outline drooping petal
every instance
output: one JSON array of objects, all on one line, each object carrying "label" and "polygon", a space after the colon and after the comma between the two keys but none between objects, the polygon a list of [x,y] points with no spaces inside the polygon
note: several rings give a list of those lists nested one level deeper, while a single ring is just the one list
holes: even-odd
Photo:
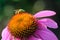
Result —
[{"label": "drooping petal", "polygon": [[38,30],[39,29],[46,29],[47,27],[47,26],[38,20],[37,23]]},{"label": "drooping petal", "polygon": [[2,40],[10,40],[10,36],[11,36],[7,28],[7,26],[2,32]]},{"label": "drooping petal", "polygon": [[37,34],[43,39],[41,40],[58,40],[58,39],[54,33],[47,29],[48,30],[39,30],[34,33]]},{"label": "drooping petal", "polygon": [[14,40],[14,36],[13,38],[10,34],[6,39],[7,40]]},{"label": "drooping petal", "polygon": [[7,28],[7,26],[2,32],[2,36],[1,34],[2,38],[1,40],[20,40],[20,38],[16,38],[12,35],[10,33]]},{"label": "drooping petal", "polygon": [[15,40],[22,40],[19,38],[15,38]]},{"label": "drooping petal", "polygon": [[57,23],[53,20],[48,18],[46,18],[38,20],[41,22],[39,23],[42,23],[49,27],[50,28],[58,28],[58,27]]},{"label": "drooping petal", "polygon": [[42,39],[34,37],[35,36],[30,36],[32,37],[28,38],[28,40],[42,40]]},{"label": "drooping petal", "polygon": [[56,14],[56,12],[49,10],[43,10],[45,11],[40,11],[34,15],[35,18],[39,18],[43,17],[52,16]]}]

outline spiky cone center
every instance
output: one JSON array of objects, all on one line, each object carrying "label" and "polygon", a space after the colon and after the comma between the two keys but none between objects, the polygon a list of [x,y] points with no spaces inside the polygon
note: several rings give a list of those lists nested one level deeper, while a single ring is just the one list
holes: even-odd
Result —
[{"label": "spiky cone center", "polygon": [[12,35],[16,37],[27,37],[33,33],[34,31],[35,33],[36,27],[36,19],[33,17],[34,16],[25,12],[21,12],[21,13],[14,15],[11,20],[10,20],[8,24],[8,28]]}]

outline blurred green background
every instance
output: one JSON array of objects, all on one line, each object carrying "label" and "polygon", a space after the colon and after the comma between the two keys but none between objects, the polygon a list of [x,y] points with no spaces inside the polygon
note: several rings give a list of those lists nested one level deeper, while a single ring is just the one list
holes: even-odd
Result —
[{"label": "blurred green background", "polygon": [[[39,11],[44,10],[52,10],[57,12],[57,15],[52,18],[57,21],[59,24],[59,15],[60,11],[59,13],[60,9],[60,1],[58,0],[0,0],[0,33],[1,34],[2,31],[6,26],[9,20],[14,14],[14,10],[19,9],[24,9],[26,11],[32,13],[30,14],[34,14]],[[59,40],[60,38],[59,34],[60,36],[59,32],[60,34],[59,30],[60,30],[59,28],[55,30],[54,29],[50,29],[53,31],[54,31],[54,33],[58,36]],[[0,39],[1,39],[1,35],[0,35]]]}]

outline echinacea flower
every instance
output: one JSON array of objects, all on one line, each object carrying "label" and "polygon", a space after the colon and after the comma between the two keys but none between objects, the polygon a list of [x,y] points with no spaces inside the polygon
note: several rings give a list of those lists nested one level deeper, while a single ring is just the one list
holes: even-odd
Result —
[{"label": "echinacea flower", "polygon": [[50,31],[47,27],[56,29],[57,27],[58,29],[58,26],[56,22],[49,18],[46,17],[52,16],[56,14],[54,11],[48,10],[41,11],[37,13],[34,15],[32,15],[24,11],[19,10],[14,13],[16,13],[11,19],[8,23],[6,27],[3,29],[2,33],[1,37],[2,35],[2,39],[0,40],[58,40],[58,39],[54,33]]}]

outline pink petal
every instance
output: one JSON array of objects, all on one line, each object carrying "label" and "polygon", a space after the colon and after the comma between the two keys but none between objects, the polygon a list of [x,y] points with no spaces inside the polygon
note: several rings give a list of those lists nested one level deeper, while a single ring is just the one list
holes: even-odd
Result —
[{"label": "pink petal", "polygon": [[45,18],[38,21],[41,21],[39,22],[44,24],[50,28],[58,28],[58,27],[57,23],[53,20],[48,18]]},{"label": "pink petal", "polygon": [[40,11],[34,15],[34,17],[39,18],[43,17],[52,16],[56,14],[56,12],[49,10],[43,10],[45,11]]},{"label": "pink petal", "polygon": [[13,38],[10,34],[6,39],[7,40],[14,40],[14,36]]},{"label": "pink petal", "polygon": [[15,38],[15,40],[22,40],[19,38]]},{"label": "pink petal", "polygon": [[9,32],[7,28],[7,26],[4,30],[3,28],[2,35],[2,40],[14,40],[14,38]]},{"label": "pink petal", "polygon": [[37,23],[37,25],[38,29],[47,29],[47,26],[38,20]]},{"label": "pink petal", "polygon": [[2,32],[2,39],[0,40],[21,40],[18,38],[16,38],[10,34],[7,28],[7,26]]},{"label": "pink petal", "polygon": [[10,38],[10,34],[7,28],[7,26],[2,32],[2,40],[8,40],[6,39]]},{"label": "pink petal", "polygon": [[38,35],[43,39],[41,40],[58,40],[58,39],[54,33],[49,30],[39,30],[34,33]]},{"label": "pink petal", "polygon": [[35,36],[30,36],[32,37],[28,38],[28,40],[42,40],[42,39],[34,37]]}]

